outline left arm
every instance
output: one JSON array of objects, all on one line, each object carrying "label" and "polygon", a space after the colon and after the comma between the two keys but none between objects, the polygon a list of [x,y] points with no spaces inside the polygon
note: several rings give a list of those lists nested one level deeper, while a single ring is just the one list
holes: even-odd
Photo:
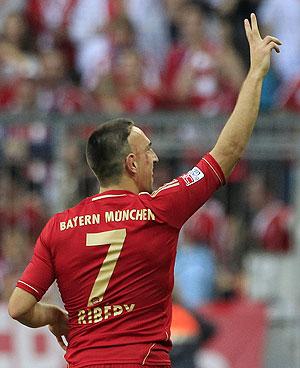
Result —
[{"label": "left arm", "polygon": [[51,241],[51,234],[55,221],[52,217],[45,226],[36,243],[33,256],[18,282],[16,287],[9,300],[8,309],[9,314],[12,318],[29,327],[34,328],[48,325],[50,330],[56,337],[59,344],[65,349],[66,347],[62,339],[62,335],[67,336],[68,328],[67,322],[68,320],[67,313],[57,306],[48,304],[40,303],[40,300],[53,282],[55,278],[55,273],[52,261],[52,254],[47,244]]},{"label": "left arm", "polygon": [[36,328],[48,325],[51,332],[55,335],[60,346],[65,350],[66,348],[61,336],[67,336],[68,332],[68,316],[66,312],[57,306],[38,302],[34,296],[24,290],[17,287],[14,291],[9,300],[8,309],[9,314],[12,318],[29,327]]}]

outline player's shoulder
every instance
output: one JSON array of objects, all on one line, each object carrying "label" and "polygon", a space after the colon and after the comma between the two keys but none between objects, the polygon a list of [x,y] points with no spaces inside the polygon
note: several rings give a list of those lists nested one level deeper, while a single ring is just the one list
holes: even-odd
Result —
[{"label": "player's shoulder", "polygon": [[70,215],[76,213],[80,213],[81,211],[91,199],[93,197],[86,197],[79,202],[73,206],[65,209],[61,211],[54,214],[50,219],[51,220],[55,222],[55,221],[70,217]]},{"label": "player's shoulder", "polygon": [[180,178],[177,178],[163,185],[156,190],[151,193],[147,192],[143,192],[139,193],[139,198],[142,200],[152,200],[156,198],[161,194],[167,195],[172,193],[177,190],[180,186]]}]

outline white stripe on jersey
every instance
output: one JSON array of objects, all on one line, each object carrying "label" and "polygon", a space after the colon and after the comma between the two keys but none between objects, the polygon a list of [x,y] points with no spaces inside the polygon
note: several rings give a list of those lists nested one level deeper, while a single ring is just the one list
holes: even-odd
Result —
[{"label": "white stripe on jersey", "polygon": [[173,181],[164,185],[152,193],[151,196],[154,197],[159,193],[164,190],[172,188],[180,185],[177,179],[174,179]]},{"label": "white stripe on jersey", "polygon": [[148,357],[151,351],[156,344],[157,343],[153,343],[150,347],[142,363],[142,365],[144,365],[146,361],[146,360]]},{"label": "white stripe on jersey", "polygon": [[222,180],[216,171],[210,163],[204,158],[202,158],[210,167],[213,171],[219,180],[222,185],[223,183],[223,181]]},{"label": "white stripe on jersey", "polygon": [[101,199],[113,197],[118,197],[125,196],[128,194],[110,194],[108,195],[104,195],[97,197],[92,198],[92,201],[100,200]]},{"label": "white stripe on jersey", "polygon": [[23,284],[35,291],[36,293],[40,294],[38,290],[26,283],[20,280],[18,282]]},{"label": "white stripe on jersey", "polygon": [[177,179],[173,179],[172,181],[165,184],[161,187],[160,187],[156,190],[151,193],[147,192],[140,192],[139,195],[141,195],[146,194],[151,196],[162,189],[166,189],[165,188],[170,186],[172,187],[174,183],[178,183],[178,180]]}]

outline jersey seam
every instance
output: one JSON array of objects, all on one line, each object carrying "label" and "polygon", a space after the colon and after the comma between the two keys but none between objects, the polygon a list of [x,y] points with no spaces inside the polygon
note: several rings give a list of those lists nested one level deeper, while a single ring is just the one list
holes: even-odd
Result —
[{"label": "jersey seam", "polygon": [[156,344],[154,342],[150,347],[145,357],[144,358],[143,363],[142,361],[142,365],[145,365],[145,363],[147,359],[150,354],[152,349]]},{"label": "jersey seam", "polygon": [[92,198],[92,201],[96,201],[102,199],[114,197],[121,197],[129,195],[127,194],[106,194],[108,195],[104,195]]}]

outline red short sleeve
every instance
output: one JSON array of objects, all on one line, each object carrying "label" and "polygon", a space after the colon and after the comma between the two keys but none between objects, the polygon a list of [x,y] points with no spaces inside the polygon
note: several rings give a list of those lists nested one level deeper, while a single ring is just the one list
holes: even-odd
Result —
[{"label": "red short sleeve", "polygon": [[216,160],[210,154],[206,154],[198,163],[197,165],[188,172],[168,183],[151,194],[141,194],[142,198],[156,215],[159,221],[167,223],[176,228],[180,228],[194,212],[196,212],[213,194],[221,185],[225,184],[225,176]]},{"label": "red short sleeve", "polygon": [[51,228],[51,219],[43,230],[37,241],[35,245],[34,253],[30,262],[23,273],[21,277],[17,282],[17,286],[33,295],[39,301],[53,282],[55,278],[55,274],[52,262],[51,252],[50,251],[48,242],[49,240]]}]

